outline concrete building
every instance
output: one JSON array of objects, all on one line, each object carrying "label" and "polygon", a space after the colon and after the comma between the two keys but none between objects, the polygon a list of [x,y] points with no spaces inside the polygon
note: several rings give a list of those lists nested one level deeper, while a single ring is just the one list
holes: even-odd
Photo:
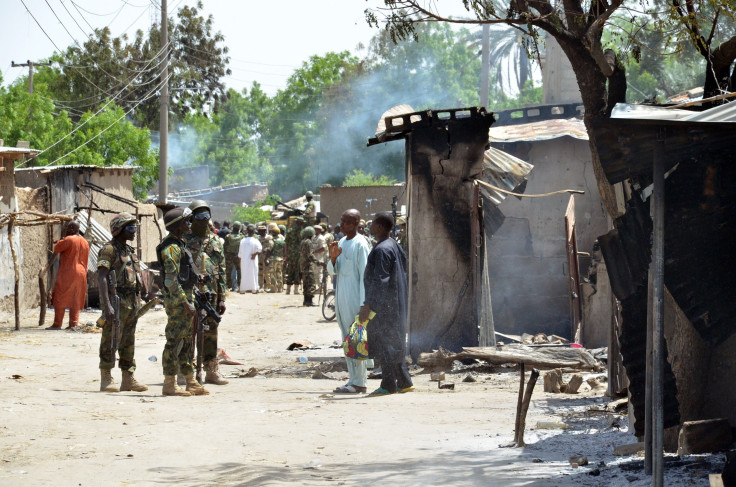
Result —
[{"label": "concrete building", "polygon": [[319,188],[320,212],[327,216],[331,225],[339,224],[341,215],[345,210],[353,208],[358,210],[366,221],[371,220],[377,212],[386,211],[392,211],[392,204],[395,196],[397,203],[397,212],[401,214],[406,211],[406,186],[404,183],[388,186],[329,187],[325,186]]}]

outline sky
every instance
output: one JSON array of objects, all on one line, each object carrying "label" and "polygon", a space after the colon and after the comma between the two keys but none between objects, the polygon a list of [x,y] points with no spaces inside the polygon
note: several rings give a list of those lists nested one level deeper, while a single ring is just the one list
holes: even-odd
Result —
[{"label": "sky", "polygon": [[[258,80],[263,90],[272,95],[279,89],[285,87],[288,76],[312,55],[321,55],[327,52],[348,50],[355,54],[362,54],[356,49],[361,43],[366,47],[377,29],[368,27],[364,17],[364,10],[383,2],[368,0],[203,0],[205,14],[214,17],[214,30],[222,33],[229,48],[231,76],[225,78],[226,85],[239,91]],[[51,55],[57,45],[62,50],[76,41],[81,44],[92,29],[109,26],[114,37],[126,32],[132,38],[137,29],[147,30],[153,21],[160,21],[160,0],[0,0],[3,22],[0,32],[0,67],[5,86],[28,72],[28,68],[11,67],[11,62],[39,61]],[[195,6],[197,0],[167,0],[170,14],[185,5]],[[45,33],[38,26],[31,14],[39,21]]]}]

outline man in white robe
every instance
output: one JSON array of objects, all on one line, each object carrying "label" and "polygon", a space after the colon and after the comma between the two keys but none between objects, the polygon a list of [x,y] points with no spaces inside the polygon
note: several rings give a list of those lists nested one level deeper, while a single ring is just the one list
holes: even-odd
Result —
[{"label": "man in white robe", "polygon": [[239,293],[249,292],[258,293],[258,257],[262,250],[262,246],[259,240],[255,236],[255,228],[252,224],[247,227],[247,237],[243,239],[240,243],[238,255],[240,259],[240,269],[241,275]]},{"label": "man in white robe", "polygon": [[[345,211],[341,218],[341,229],[346,235],[337,242],[331,242],[329,250],[328,273],[337,276],[336,285],[336,307],[337,319],[342,339],[346,336],[365,299],[364,274],[368,255],[371,250],[368,240],[363,236],[357,233],[357,228],[360,221],[360,213],[354,209]],[[335,389],[336,393],[366,393],[367,365],[368,360],[359,360],[346,357],[349,376],[348,383]]]}]

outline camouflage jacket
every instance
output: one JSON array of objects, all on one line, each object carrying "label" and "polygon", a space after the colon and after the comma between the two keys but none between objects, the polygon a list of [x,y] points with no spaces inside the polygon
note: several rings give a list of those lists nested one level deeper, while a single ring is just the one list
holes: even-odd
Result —
[{"label": "camouflage jacket", "polygon": [[285,247],[286,242],[283,235],[279,235],[274,239],[273,246],[271,253],[273,260],[283,260]]},{"label": "camouflage jacket", "polygon": [[182,288],[179,279],[180,267],[185,245],[183,241],[173,235],[169,234],[166,239],[171,243],[160,249],[160,258],[164,271],[164,287],[163,292],[167,305],[180,306],[184,304],[184,302],[191,301],[191,295]]},{"label": "camouflage jacket", "polygon": [[113,239],[110,242],[101,248],[98,254],[98,267],[106,268],[116,273],[116,290],[121,293],[134,294],[142,290],[142,280],[140,262],[132,247]]},{"label": "camouflage jacket", "polygon": [[225,302],[226,290],[226,281],[225,258],[223,245],[220,239],[214,234],[209,232],[203,237],[199,237],[193,234],[189,234],[184,237],[186,248],[192,255],[194,268],[203,275],[211,278],[207,283],[200,285],[200,289],[217,294],[217,301]]}]

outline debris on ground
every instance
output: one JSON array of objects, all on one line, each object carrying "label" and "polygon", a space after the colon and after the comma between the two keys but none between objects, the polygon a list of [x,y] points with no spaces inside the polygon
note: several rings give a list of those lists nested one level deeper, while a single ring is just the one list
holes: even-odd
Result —
[{"label": "debris on ground", "polygon": [[682,456],[685,455],[716,452],[728,449],[733,442],[733,437],[728,419],[723,418],[719,418],[697,421],[687,421],[682,424],[679,434],[678,441],[678,455]]},{"label": "debris on ground", "polygon": [[544,392],[555,393],[559,393],[576,394],[583,382],[582,376],[578,374],[574,374],[568,382],[564,381],[561,369],[554,369],[544,374]]},{"label": "debris on ground", "polygon": [[588,458],[586,456],[578,454],[579,455],[574,455],[569,458],[569,462],[573,468],[576,468],[580,466],[584,466],[589,464]]},{"label": "debris on ground", "polygon": [[549,336],[544,333],[539,333],[532,335],[525,333],[521,335],[521,343],[527,345],[557,344],[568,344],[569,340],[566,339],[557,335],[549,335]]},{"label": "debris on ground", "polygon": [[217,352],[217,357],[219,364],[228,365],[245,365],[238,361],[233,360],[227,353],[224,349],[218,347]]},{"label": "debris on ground", "polygon": [[430,369],[447,369],[456,360],[475,359],[498,365],[510,363],[525,363],[528,367],[547,368],[571,368],[579,370],[591,370],[598,371],[603,370],[603,365],[599,362],[585,349],[562,346],[548,347],[535,347],[515,344],[505,346],[500,349],[496,347],[479,347],[463,348],[460,353],[452,353],[441,348],[437,351],[426,353],[421,353],[417,362],[420,366]]},{"label": "debris on ground", "polygon": [[444,372],[431,372],[430,375],[430,381],[441,381],[445,380],[445,376],[446,377]]},{"label": "debris on ground", "polygon": [[312,343],[310,341],[306,340],[300,340],[302,341],[297,341],[292,343],[288,346],[286,350],[290,351],[297,350],[306,350],[311,348],[312,347]]}]

